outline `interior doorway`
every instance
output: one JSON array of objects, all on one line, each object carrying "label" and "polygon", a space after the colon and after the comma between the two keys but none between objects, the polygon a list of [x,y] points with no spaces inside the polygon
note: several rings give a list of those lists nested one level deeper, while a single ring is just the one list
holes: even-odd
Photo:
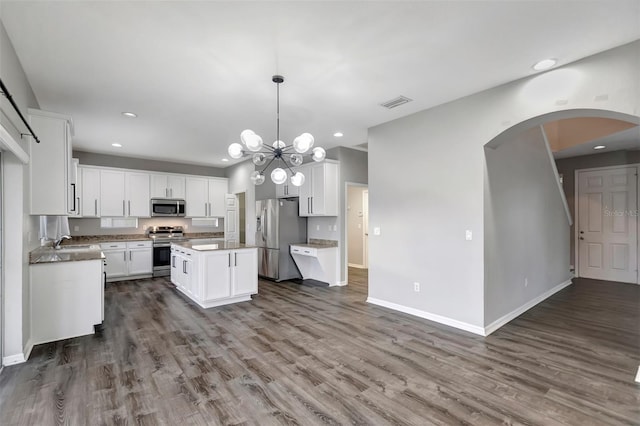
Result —
[{"label": "interior doorway", "polygon": [[346,241],[346,249],[347,263],[350,268],[364,269],[368,269],[368,189],[367,185],[361,184],[354,184],[348,183],[346,193],[346,231],[347,236]]},{"label": "interior doorway", "polygon": [[246,244],[246,195],[244,191],[235,195],[238,197],[238,219],[239,241],[242,244]]}]

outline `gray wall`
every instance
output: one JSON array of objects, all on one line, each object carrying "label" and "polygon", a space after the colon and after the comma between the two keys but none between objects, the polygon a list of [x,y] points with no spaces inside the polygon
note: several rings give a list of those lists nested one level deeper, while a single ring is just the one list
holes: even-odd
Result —
[{"label": "gray wall", "polygon": [[[592,168],[613,166],[629,164],[640,164],[640,151],[615,151],[607,153],[589,155],[557,160],[556,165],[559,173],[563,175],[563,186],[573,220],[574,224],[576,223],[575,212],[575,170]],[[575,266],[575,228],[572,224],[570,231],[570,254],[571,264]]]},{"label": "gray wall", "polygon": [[[2,322],[3,332],[2,357],[21,357],[29,341],[31,319],[28,253],[39,245],[38,236],[38,216],[29,216],[30,184],[29,167],[21,163],[12,153],[2,153],[2,206],[3,247],[11,247],[10,251],[2,253],[4,294],[2,296]],[[39,108],[39,105],[1,21],[0,22],[0,75],[22,113],[27,117],[27,108]],[[29,138],[20,139],[20,133],[28,132],[11,105],[4,97],[0,97],[0,122],[22,148],[29,154]]]},{"label": "gray wall", "polygon": [[216,177],[225,177],[225,169],[179,163],[117,156],[104,154],[92,153],[74,150],[73,157],[78,159],[81,165],[86,165],[110,167],[139,170],[186,174]]},{"label": "gray wall", "polygon": [[[380,235],[369,235],[369,301],[414,313],[478,333],[484,333],[484,145],[508,129],[530,120],[529,127],[544,122],[546,114],[558,113],[558,118],[572,117],[578,111],[609,111],[636,116],[640,110],[640,42],[635,42],[565,66],[497,87],[442,105],[373,127],[369,129],[369,156],[370,230],[380,228]],[[465,230],[473,231],[473,241],[465,240]],[[414,292],[413,282],[421,282],[421,292]]]},{"label": "gray wall", "polygon": [[484,193],[485,255],[485,277],[484,293],[485,326],[526,304],[556,286],[570,279],[569,264],[569,223],[541,128],[536,126],[494,148],[485,148],[486,168]]}]

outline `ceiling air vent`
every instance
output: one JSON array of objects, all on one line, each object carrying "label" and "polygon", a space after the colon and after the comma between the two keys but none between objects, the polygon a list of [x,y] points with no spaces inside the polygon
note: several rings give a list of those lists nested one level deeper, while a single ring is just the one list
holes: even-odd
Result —
[{"label": "ceiling air vent", "polygon": [[398,97],[382,103],[380,105],[388,109],[391,109],[407,103],[413,100],[404,96],[400,96]]}]

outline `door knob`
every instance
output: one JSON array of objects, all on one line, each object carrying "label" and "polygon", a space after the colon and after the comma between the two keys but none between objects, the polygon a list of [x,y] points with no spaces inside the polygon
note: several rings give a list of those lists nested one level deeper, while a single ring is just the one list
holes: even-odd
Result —
[{"label": "door knob", "polygon": [[584,238],[583,237],[579,237],[580,240],[584,240]]},{"label": "door knob", "polygon": [[580,231],[580,234],[584,234],[584,231]]}]

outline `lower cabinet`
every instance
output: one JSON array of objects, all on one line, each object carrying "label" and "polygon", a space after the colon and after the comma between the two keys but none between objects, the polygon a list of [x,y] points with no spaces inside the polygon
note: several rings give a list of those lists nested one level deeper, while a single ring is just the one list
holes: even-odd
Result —
[{"label": "lower cabinet", "polygon": [[99,244],[105,256],[106,264],[105,270],[108,281],[115,281],[134,278],[135,277],[152,275],[153,271],[153,250],[151,241],[134,241],[130,242],[108,242]]},{"label": "lower cabinet", "polygon": [[250,300],[252,294],[256,294],[258,290],[257,265],[257,248],[247,248],[235,250],[210,250],[206,251],[187,249],[177,245],[172,246],[171,280],[181,292],[188,296],[202,307],[206,308]]}]

